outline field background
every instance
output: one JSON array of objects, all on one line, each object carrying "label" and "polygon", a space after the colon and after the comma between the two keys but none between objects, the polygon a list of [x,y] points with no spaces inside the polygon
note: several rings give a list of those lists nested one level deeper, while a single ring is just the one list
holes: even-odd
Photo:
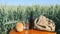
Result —
[{"label": "field background", "polygon": [[17,6],[10,6],[2,5],[4,6],[0,6],[0,34],[7,34],[9,30],[13,28],[15,25],[14,24],[18,21],[26,22],[26,18],[28,21],[29,19],[32,11],[33,15],[32,13],[34,21],[36,18],[37,18],[41,15],[43,15],[50,19],[51,19],[55,22],[56,26],[56,32],[58,32],[58,34],[59,34],[60,30],[60,5],[56,5],[44,6],[38,5],[26,6],[19,5]]}]

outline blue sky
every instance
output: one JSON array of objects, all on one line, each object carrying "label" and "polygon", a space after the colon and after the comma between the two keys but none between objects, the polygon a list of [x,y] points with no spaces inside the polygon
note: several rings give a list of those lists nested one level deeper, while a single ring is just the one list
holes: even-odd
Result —
[{"label": "blue sky", "polygon": [[0,4],[4,4],[3,5],[6,3],[8,5],[20,5],[18,4],[23,5],[36,5],[34,4],[43,5],[56,5],[54,4],[60,5],[60,0],[0,0]]}]

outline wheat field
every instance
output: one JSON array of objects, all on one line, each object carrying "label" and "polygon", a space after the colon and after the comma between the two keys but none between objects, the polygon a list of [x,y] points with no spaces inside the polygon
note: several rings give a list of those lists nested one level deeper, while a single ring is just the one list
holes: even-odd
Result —
[{"label": "wheat field", "polygon": [[[51,19],[55,22],[56,26],[56,32],[58,32],[60,31],[60,26],[59,28],[60,24],[60,5],[48,6],[35,5],[29,6],[19,6],[21,5],[17,6],[11,6],[3,5],[5,6],[0,6],[0,34],[7,34],[8,32],[8,30],[12,29],[15,25],[14,24],[18,21],[26,22],[26,18],[28,21],[32,11],[33,15],[33,19],[37,18],[41,15],[43,15],[50,19]],[[59,34],[60,33],[58,33],[58,34]]]}]

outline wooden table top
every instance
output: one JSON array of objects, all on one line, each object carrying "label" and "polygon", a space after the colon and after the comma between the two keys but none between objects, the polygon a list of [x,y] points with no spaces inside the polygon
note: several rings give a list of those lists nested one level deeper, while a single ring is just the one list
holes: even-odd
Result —
[{"label": "wooden table top", "polygon": [[[56,34],[56,32],[49,32],[45,31],[33,30],[28,30],[28,34]],[[12,29],[9,33],[10,34],[26,34],[27,33],[26,30],[24,30],[21,32],[17,32]]]}]

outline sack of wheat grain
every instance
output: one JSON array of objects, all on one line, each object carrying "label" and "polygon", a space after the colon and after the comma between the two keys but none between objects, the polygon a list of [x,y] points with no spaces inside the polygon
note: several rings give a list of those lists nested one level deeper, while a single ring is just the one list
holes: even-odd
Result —
[{"label": "sack of wheat grain", "polygon": [[42,30],[51,31],[55,31],[55,23],[51,20],[42,15],[40,17],[35,19],[34,24],[34,29]]}]

